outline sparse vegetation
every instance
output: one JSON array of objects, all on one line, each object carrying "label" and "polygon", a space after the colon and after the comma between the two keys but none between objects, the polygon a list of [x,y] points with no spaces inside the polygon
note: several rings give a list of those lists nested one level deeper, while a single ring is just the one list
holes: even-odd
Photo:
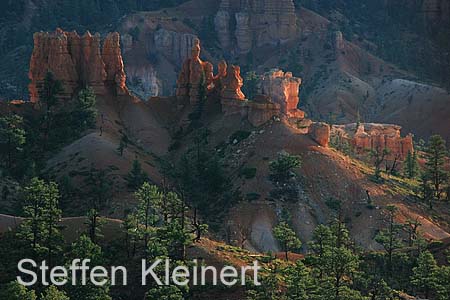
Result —
[{"label": "sparse vegetation", "polygon": [[298,156],[289,154],[285,152],[281,152],[276,160],[270,162],[269,166],[272,180],[284,182],[296,174],[293,173],[293,171],[301,166],[301,158]]}]

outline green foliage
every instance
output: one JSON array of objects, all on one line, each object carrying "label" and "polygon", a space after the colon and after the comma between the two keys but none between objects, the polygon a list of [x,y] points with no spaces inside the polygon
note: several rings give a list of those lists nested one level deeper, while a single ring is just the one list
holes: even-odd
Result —
[{"label": "green foliage", "polygon": [[404,172],[405,176],[411,179],[412,179],[416,178],[419,174],[419,166],[417,158],[417,153],[415,150],[413,154],[409,151],[405,161],[404,164]]},{"label": "green foliage", "polygon": [[108,176],[108,172],[105,170],[97,170],[92,165],[88,174],[87,181],[90,188],[89,193],[86,197],[89,201],[88,205],[90,209],[94,209],[99,211],[105,207],[111,195],[112,182]]},{"label": "green foliage", "polygon": [[150,239],[154,245],[160,245],[160,243],[156,242],[155,239],[151,239],[151,237],[154,233],[155,230],[153,226],[155,226],[159,219],[159,216],[156,210],[162,200],[162,195],[157,187],[146,182],[135,192],[135,196],[138,201],[137,213],[138,222],[143,226],[137,227],[139,236],[143,238],[143,247],[145,254],[145,258],[148,259],[150,254],[149,244]]},{"label": "green foliage", "polygon": [[104,225],[105,221],[100,215],[98,211],[97,210],[93,208],[88,211],[86,217],[86,223],[88,230],[88,234],[91,240],[94,244],[97,240],[103,236],[101,232],[101,227]]},{"label": "green foliage", "polygon": [[149,290],[146,296],[146,299],[149,300],[159,299],[162,300],[184,300],[183,293],[177,286],[171,285],[169,286],[162,286]]},{"label": "green foliage", "polygon": [[[447,174],[445,168],[445,159],[447,152],[445,141],[441,136],[437,135],[433,135],[429,140],[425,155],[426,160],[425,173],[425,177],[424,182],[430,180],[430,186],[433,191],[433,197],[437,200],[441,200],[443,192],[443,186],[447,179]],[[432,201],[430,201],[430,209],[432,209]]]},{"label": "green foliage", "polygon": [[380,231],[375,238],[376,241],[382,245],[385,250],[388,257],[388,271],[391,272],[393,271],[393,257],[394,251],[403,247],[403,244],[399,234],[403,226],[395,222],[395,217],[397,213],[398,209],[394,206],[388,206],[386,209],[388,220],[388,227]]},{"label": "green foliage", "polygon": [[316,299],[318,292],[318,288],[310,270],[299,260],[292,266],[288,266],[284,272],[286,275],[286,299],[291,300],[306,299],[304,300],[312,299]]},{"label": "green foliage", "polygon": [[133,162],[132,168],[126,177],[126,181],[128,182],[128,186],[133,189],[137,189],[139,187],[147,180],[148,180],[148,176],[146,172],[143,170],[139,161],[139,160],[135,159]]},{"label": "green foliage", "polygon": [[350,156],[354,154],[352,146],[350,144],[347,139],[342,138],[340,135],[332,135],[330,139],[330,147],[331,147],[339,151],[348,156]]},{"label": "green foliage", "polygon": [[281,153],[280,152],[276,160],[270,162],[269,166],[270,170],[270,173],[272,180],[277,181],[284,182],[293,176],[292,171],[297,168],[301,167],[301,157],[284,152]]},{"label": "green foliage", "polygon": [[58,186],[53,182],[47,183],[37,178],[33,178],[28,186],[24,187],[25,197],[23,205],[23,211],[26,218],[22,223],[17,234],[19,238],[30,246],[35,257],[45,257],[50,265],[54,262],[53,258],[58,258],[58,254],[61,253],[63,240],[60,230],[59,221],[61,217],[61,211],[58,204],[59,196]]},{"label": "green foliage", "polygon": [[450,267],[446,266],[441,266],[443,267],[440,267],[436,275],[436,281],[437,285],[436,287],[438,300],[443,300],[450,299]]},{"label": "green foliage", "polygon": [[13,167],[18,156],[23,150],[23,146],[25,143],[25,132],[23,128],[23,118],[17,115],[12,115],[10,116],[6,116],[0,117],[0,156],[4,163],[0,164],[9,169]]},{"label": "green foliage", "polygon": [[63,291],[58,290],[55,286],[51,285],[53,286],[48,287],[40,297],[41,300],[70,300],[70,298],[66,295],[67,294]]},{"label": "green foliage", "polygon": [[[86,259],[90,259],[90,266],[99,266],[105,264],[105,258],[103,253],[101,247],[92,242],[86,235],[82,235],[77,241],[72,244],[70,254],[69,252],[67,264],[70,264],[73,259],[78,259],[82,260]],[[77,280],[76,285],[66,285],[67,294],[70,299],[84,299],[107,300],[111,300],[109,293],[109,285],[107,284],[103,286],[95,286],[89,279],[86,285],[82,285],[80,276],[77,276]]]},{"label": "green foliage", "polygon": [[281,281],[278,274],[279,272],[278,267],[275,263],[268,271],[266,275],[262,276],[260,279],[261,285],[251,289],[247,291],[247,296],[246,300],[282,300],[284,296],[281,287]]},{"label": "green foliage", "polygon": [[424,295],[427,300],[431,292],[435,290],[437,286],[436,277],[438,271],[438,267],[434,258],[432,254],[428,251],[423,251],[420,255],[417,262],[417,266],[413,268],[413,275],[411,278],[411,283],[419,289]]},{"label": "green foliage", "polygon": [[251,179],[255,177],[257,170],[258,169],[249,167],[247,168],[243,168],[240,173],[245,179]]},{"label": "green foliage", "polygon": [[386,157],[390,152],[389,148],[384,148],[382,149],[378,147],[377,148],[370,151],[370,156],[372,157],[374,166],[375,168],[374,178],[376,182],[380,182],[382,181],[381,172],[381,167],[386,158]]},{"label": "green foliage", "polygon": [[184,195],[191,206],[198,209],[202,216],[209,219],[209,221],[220,222],[220,217],[232,204],[234,198],[231,183],[230,177],[224,166],[224,162],[217,152],[209,147],[207,137],[209,132],[201,131],[196,134],[194,139],[195,145],[184,153],[174,169],[169,174],[175,181],[179,187],[180,194]]},{"label": "green foliage", "polygon": [[253,100],[256,95],[258,91],[258,83],[260,79],[260,77],[254,71],[250,71],[245,74],[244,78],[245,84],[243,87],[243,93],[245,94],[247,99],[252,100]]},{"label": "green foliage", "polygon": [[0,299],[9,300],[37,300],[37,297],[34,290],[29,290],[24,286],[20,284],[16,281],[7,284],[4,288],[0,290]]},{"label": "green foliage", "polygon": [[251,132],[247,131],[239,130],[235,132],[230,136],[229,141],[232,144],[237,144],[246,139],[251,135]]},{"label": "green foliage", "polygon": [[279,241],[282,246],[282,248],[285,253],[285,259],[288,260],[288,252],[291,251],[297,251],[301,248],[302,244],[300,240],[295,233],[286,222],[282,222],[275,227],[274,226],[273,233],[275,238]]}]

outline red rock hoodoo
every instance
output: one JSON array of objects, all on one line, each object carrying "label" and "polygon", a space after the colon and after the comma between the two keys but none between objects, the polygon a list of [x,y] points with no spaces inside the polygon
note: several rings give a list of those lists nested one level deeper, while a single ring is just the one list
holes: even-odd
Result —
[{"label": "red rock hoodoo", "polygon": [[245,95],[242,93],[241,88],[243,85],[243,80],[240,74],[240,67],[233,65],[229,65],[227,69],[226,77],[222,78],[221,83],[222,88],[221,95],[221,99],[236,100],[240,101],[245,100]]},{"label": "red rock hoodoo", "polygon": [[332,134],[340,138],[348,141],[349,143],[357,153],[361,154],[370,150],[379,150],[388,149],[389,151],[388,159],[397,159],[404,160],[409,152],[413,153],[414,149],[412,135],[410,134],[405,137],[401,137],[401,127],[396,125],[367,123],[361,124],[335,125],[332,129]]},{"label": "red rock hoodoo", "polygon": [[91,35],[88,31],[81,37],[75,32],[65,32],[58,28],[54,33],[42,32],[34,33],[34,47],[30,63],[29,77],[31,81],[29,88],[31,102],[38,102],[40,90],[42,87],[47,72],[52,72],[55,78],[62,82],[64,90],[61,97],[66,99],[70,99],[75,91],[80,87],[89,86],[93,88],[96,94],[105,94],[109,92],[116,94],[128,94],[128,90],[126,86],[126,76],[124,70],[120,47],[120,38],[118,33],[111,33],[105,38],[102,50],[101,43],[101,38],[99,34]]},{"label": "red rock hoodoo", "polygon": [[213,65],[209,62],[205,62],[200,59],[201,48],[199,39],[195,39],[191,52],[191,56],[184,61],[182,68],[177,81],[177,87],[176,96],[181,100],[189,98],[189,103],[194,104],[198,102],[199,90],[202,80],[204,80],[205,88],[211,89],[215,80],[220,80],[219,78],[215,78],[213,74]]},{"label": "red rock hoodoo", "polygon": [[291,72],[284,73],[282,70],[274,69],[264,75],[261,80],[262,94],[269,96],[272,102],[280,104],[282,113],[288,117],[291,117],[303,119],[305,113],[297,108],[299,101],[299,88],[302,82],[300,78],[293,77]]}]

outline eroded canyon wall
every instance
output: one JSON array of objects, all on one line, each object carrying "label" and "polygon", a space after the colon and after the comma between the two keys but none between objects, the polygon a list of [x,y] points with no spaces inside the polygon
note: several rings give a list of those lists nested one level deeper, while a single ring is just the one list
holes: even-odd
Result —
[{"label": "eroded canyon wall", "polygon": [[297,19],[293,0],[280,0],[276,1],[272,0],[249,0],[245,1],[235,0],[222,0],[218,11],[215,17],[215,28],[222,48],[228,50],[234,46],[233,44],[235,40],[238,53],[243,54],[250,52],[253,47],[257,47],[266,44],[275,44],[282,43],[295,37],[298,31],[297,24]]},{"label": "eroded canyon wall", "polygon": [[126,79],[121,53],[120,44],[120,38],[118,33],[111,33],[107,35],[102,44],[102,40],[99,34],[93,35],[87,31],[82,37],[75,32],[65,32],[58,28],[56,31],[51,33],[45,32],[39,32],[34,34],[34,47],[30,63],[29,78],[31,82],[29,86],[30,98],[31,102],[38,102],[44,83],[45,78],[48,72],[52,73],[55,79],[60,80],[63,86],[63,91],[60,96],[66,99],[70,99],[77,90],[86,86],[93,88],[96,94],[102,95],[111,92],[115,94],[127,94]]}]

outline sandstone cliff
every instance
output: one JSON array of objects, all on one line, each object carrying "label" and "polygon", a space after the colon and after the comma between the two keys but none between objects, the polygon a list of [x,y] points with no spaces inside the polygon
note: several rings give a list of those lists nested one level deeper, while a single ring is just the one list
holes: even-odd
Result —
[{"label": "sandstone cliff", "polygon": [[243,54],[248,53],[255,46],[261,46],[265,44],[277,44],[295,38],[297,34],[297,21],[294,4],[292,0],[282,0],[278,1],[270,0],[259,1],[255,0],[244,1],[232,0],[222,0],[218,11],[215,17],[215,26],[222,48],[229,49],[232,45],[232,41],[236,40],[236,46],[238,53]]},{"label": "sandstone cliff", "polygon": [[278,103],[281,107],[281,112],[288,117],[304,118],[304,112],[298,109],[299,99],[299,90],[302,80],[293,76],[291,72],[284,73],[282,70],[274,69],[264,74],[261,80],[262,94],[269,96],[272,102]]},{"label": "sandstone cliff", "polygon": [[401,127],[396,125],[384,124],[364,123],[359,125],[355,124],[339,125],[332,126],[332,132],[333,136],[338,137],[341,141],[346,140],[353,148],[354,152],[361,154],[371,150],[376,150],[381,151],[385,149],[389,151],[387,158],[390,159],[404,160],[408,154],[408,152],[414,152],[413,138],[410,134],[405,137],[401,137]]},{"label": "sandstone cliff", "polygon": [[120,39],[118,33],[111,33],[105,38],[102,50],[101,43],[101,38],[99,34],[91,35],[88,31],[81,37],[75,32],[65,32],[58,28],[54,33],[42,32],[34,33],[34,47],[30,63],[29,77],[31,81],[29,88],[31,102],[39,102],[39,93],[42,88],[45,77],[48,72],[52,72],[55,78],[61,81],[64,89],[61,98],[70,99],[76,90],[85,86],[91,86],[97,94],[104,94],[111,91],[115,94],[127,94],[128,92],[125,82],[126,78],[123,65],[120,47]]}]

